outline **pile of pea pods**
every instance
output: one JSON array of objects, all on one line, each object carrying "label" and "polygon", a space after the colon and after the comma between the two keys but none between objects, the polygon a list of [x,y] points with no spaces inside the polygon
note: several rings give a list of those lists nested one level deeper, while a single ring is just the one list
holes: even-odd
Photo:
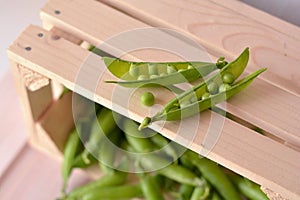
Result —
[{"label": "pile of pea pods", "polygon": [[[224,168],[216,163],[193,152],[169,140],[153,130],[147,128],[140,132],[138,129],[139,124],[104,107],[96,105],[97,116],[92,118],[79,121],[76,127],[70,134],[64,148],[64,156],[62,166],[62,174],[63,182],[61,199],[69,200],[134,199],[161,200],[167,199],[190,200],[203,200],[207,199],[216,200],[222,199],[229,200],[245,199],[260,200],[264,200],[268,199],[258,185]],[[77,168],[84,169],[94,165],[99,165],[99,170],[103,175],[98,179],[86,184],[73,189],[67,192],[67,185],[73,170]]]}]

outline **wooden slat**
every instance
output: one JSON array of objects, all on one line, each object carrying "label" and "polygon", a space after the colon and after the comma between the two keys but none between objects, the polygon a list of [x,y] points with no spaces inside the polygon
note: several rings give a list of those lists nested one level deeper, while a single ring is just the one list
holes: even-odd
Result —
[{"label": "wooden slat", "polygon": [[[161,27],[168,27],[188,34],[208,49],[217,49],[219,53],[231,58],[239,53],[245,46],[249,46],[251,50],[251,60],[252,64],[248,67],[252,70],[256,69],[261,66],[269,68],[268,72],[261,75],[264,79],[295,94],[300,95],[300,75],[298,53],[300,46],[300,41],[298,36],[300,35],[300,28],[293,26],[283,25],[283,22],[275,22],[268,17],[265,19],[259,11],[257,16],[250,19],[248,15],[256,16],[256,11],[232,0],[223,1],[209,0],[211,1],[183,0],[157,0],[145,2],[137,0],[115,1],[117,0],[100,0],[111,5],[151,25]],[[247,13],[249,14],[243,14],[240,12]],[[270,19],[272,23],[269,23]]]},{"label": "wooden slat", "polygon": [[[68,2],[56,0],[51,0],[43,9],[41,15],[43,20],[50,21],[54,25],[74,34],[93,44],[99,44],[112,36],[130,30],[149,26],[102,4],[94,1],[87,0],[83,2],[78,0]],[[253,84],[254,88],[263,86],[265,90],[259,89],[255,93],[250,93],[249,99],[256,99],[261,103],[256,103],[256,101],[249,101],[245,104],[237,100],[234,104],[229,101],[227,109],[235,115],[255,125],[260,127],[282,139],[299,146],[300,144],[300,124],[298,123],[299,115],[299,97],[283,90],[272,84],[269,84],[264,81],[257,79]],[[145,20],[149,20],[158,19],[150,16],[150,15],[159,17],[159,23],[167,22],[164,16],[160,16],[163,13],[168,16],[172,10],[178,10],[173,12],[174,17],[169,19],[174,23],[173,28],[181,29],[183,25],[177,23],[180,18],[175,21],[174,14],[182,8],[182,12],[192,16],[196,19],[207,20],[205,21],[214,20],[220,21],[224,18],[219,17],[219,13],[223,13],[229,19],[238,18],[225,8],[216,6],[216,4],[206,0],[205,7],[200,3],[195,3],[195,7],[199,8],[199,12],[194,13],[195,8],[190,11],[189,5],[183,5],[180,0],[174,1],[174,5],[169,8],[170,4],[158,1],[159,8],[151,3],[141,3],[133,1],[127,1],[137,7],[130,7],[130,13],[141,12],[144,16],[137,16]],[[172,60],[171,55],[160,54],[147,51],[143,52],[138,51],[130,54],[142,60],[150,60],[152,55],[158,60]],[[103,49],[114,55],[117,50],[111,51],[112,47],[125,52],[126,45],[134,44],[138,47],[139,41],[131,42],[117,41],[121,44],[116,43],[112,46],[104,46]],[[239,24],[249,24],[255,27],[255,23],[251,21],[249,23],[247,18],[243,17],[239,19]],[[216,46],[212,46],[208,50],[216,56],[221,56],[215,53],[220,50],[217,43]],[[169,40],[160,40],[156,37],[151,37],[150,41],[154,43],[158,41],[171,43],[171,36],[168,37]],[[206,18],[205,14],[208,8],[217,8],[209,15],[214,18]],[[265,74],[271,74],[279,68],[272,65]],[[182,17],[183,21],[182,23],[186,25],[192,23],[188,17]],[[117,5],[122,5],[126,8],[118,7],[124,10],[130,5],[118,1]],[[254,47],[251,51],[253,61],[257,52]],[[253,70],[258,67],[252,64],[248,68],[248,72]],[[140,11],[136,9],[140,6],[146,6],[150,6]],[[54,14],[56,9],[60,9],[61,15]],[[283,82],[293,87],[296,85],[286,81]],[[300,70],[292,70],[292,74],[297,74]],[[240,51],[245,45],[244,46],[234,47]],[[273,116],[280,112],[280,118]],[[186,50],[181,45],[178,49]],[[218,32],[227,32],[221,31],[217,31],[213,34],[219,34]],[[289,69],[295,65],[290,63]],[[298,44],[291,44],[293,48]],[[161,12],[163,7],[166,12]],[[123,24],[119,24],[121,18]],[[285,73],[291,73],[285,69]],[[280,70],[284,70],[283,69],[280,64]],[[268,30],[266,27],[261,30]],[[286,74],[281,77],[288,77]],[[146,12],[150,12],[147,17]],[[85,21],[91,23],[82,23]],[[289,44],[288,42],[292,39],[285,41]],[[227,54],[229,52],[222,50]],[[97,24],[96,28],[93,24]],[[113,23],[115,27],[111,27]],[[137,39],[133,37],[131,40]],[[256,25],[260,27],[263,25]],[[280,59],[277,55],[276,58]]]},{"label": "wooden slat", "polygon": [[[195,117],[180,121],[168,123],[162,128],[160,124],[153,124],[152,128],[160,132],[165,136],[198,152],[203,153],[207,153],[207,157],[245,176],[262,185],[282,194],[291,199],[298,199],[300,194],[299,186],[300,174],[298,173],[300,168],[300,156],[299,152],[293,150],[266,137],[257,134],[253,131],[247,128],[209,111],[201,113],[200,122],[197,114]],[[80,89],[78,92],[95,100],[95,101],[121,113],[137,121],[141,121],[146,113],[150,112],[149,108],[140,106],[138,98],[143,89],[136,90],[133,96],[126,102],[126,98],[131,95],[130,90],[122,88],[118,89],[117,86],[103,83],[102,81],[112,77],[109,73],[103,72],[102,77],[96,85],[91,85],[89,81],[99,77],[98,76],[105,68],[101,58],[95,55],[90,55],[84,69],[84,73],[80,73],[80,77],[83,82],[75,82],[79,71],[83,66],[83,61],[86,59],[89,52],[63,39],[57,40],[53,40],[49,39],[41,40],[36,37],[36,32],[43,31],[48,39],[52,36],[47,32],[37,27],[29,26],[13,45],[9,49],[9,57],[20,63],[26,63],[34,70],[42,74],[51,79],[57,80],[71,89]],[[165,103],[171,94],[164,89],[157,89],[152,91],[158,98],[159,103]],[[19,45],[25,42],[31,46],[33,50],[28,53]],[[205,136],[207,132],[215,131],[219,129],[221,135],[211,135]],[[209,144],[212,149],[206,152],[204,147]],[[215,124],[212,120],[218,118],[221,124]],[[196,137],[192,140],[194,135],[190,135],[196,130]],[[82,87],[76,86],[75,83],[80,83]],[[234,97],[240,99],[242,95]],[[249,94],[254,91],[250,89]],[[250,86],[250,88],[255,88],[255,86]]]}]

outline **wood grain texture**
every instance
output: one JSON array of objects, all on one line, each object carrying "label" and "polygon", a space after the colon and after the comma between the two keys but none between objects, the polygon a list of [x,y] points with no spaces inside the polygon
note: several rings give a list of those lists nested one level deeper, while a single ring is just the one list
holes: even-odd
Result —
[{"label": "wood grain texture", "polygon": [[[231,0],[223,1],[210,0],[206,1],[188,0],[189,1],[179,0],[158,0],[146,2],[137,0],[115,1],[117,0],[101,0],[104,2],[115,7],[151,25],[161,27],[168,27],[185,33],[191,36],[210,51],[210,49],[215,49],[219,54],[231,58],[247,46],[251,48],[251,65],[248,67],[253,70],[259,67],[268,67],[268,72],[261,75],[264,79],[299,96],[300,94],[300,76],[298,51],[300,47],[300,42],[299,38],[300,32],[300,28],[283,22],[264,15],[254,9],[239,2]],[[255,17],[249,17],[250,15]]]},{"label": "wood grain texture", "polygon": [[[299,152],[293,150],[266,137],[257,134],[253,131],[232,121],[225,119],[221,116],[212,112],[208,111],[202,113],[200,119],[198,115],[192,118],[180,121],[167,123],[162,127],[163,123],[152,124],[152,128],[160,132],[165,136],[198,152],[205,154],[211,159],[225,166],[250,179],[292,199],[297,199],[300,194],[299,185],[300,175],[298,172],[300,168],[300,156]],[[42,74],[51,79],[56,80],[67,87],[95,100],[97,102],[121,113],[137,121],[141,121],[146,113],[155,111],[143,106],[137,107],[139,99],[137,99],[143,90],[130,91],[129,89],[119,88],[117,86],[103,83],[103,81],[113,76],[105,71],[105,67],[100,57],[93,54],[89,55],[88,62],[86,59],[89,52],[63,39],[53,40],[50,33],[35,26],[29,26],[18,39],[16,43],[21,44],[25,41],[32,46],[32,50],[29,54],[17,45],[12,45],[9,49],[9,57],[20,63],[26,62],[32,69]],[[156,89],[152,91],[158,98],[159,103],[164,103],[173,95],[165,89]],[[257,97],[256,92],[261,90],[249,90],[258,87],[254,84],[268,84],[263,81],[258,79],[248,90],[247,95],[253,95]],[[283,91],[284,98],[291,98],[295,101],[300,100],[290,93]],[[35,36],[35,33],[41,31],[45,34],[45,39],[41,40]],[[274,98],[267,95],[262,101],[266,99],[265,106],[270,104],[271,100],[266,98]],[[243,95],[236,95],[236,101],[242,103],[241,99]],[[220,131],[218,135],[207,135],[207,133],[215,132]],[[273,115],[278,112],[270,107],[269,110],[273,110]],[[220,119],[219,123],[215,123],[214,119]],[[270,87],[279,90],[277,87],[270,85]],[[83,73],[77,73],[84,68]],[[96,84],[90,80],[97,80]],[[82,69],[84,59],[85,67]],[[99,73],[102,75],[99,80]],[[81,77],[78,83],[78,77]]]},{"label": "wood grain texture", "polygon": [[[201,35],[194,34],[192,37],[203,40],[208,44],[213,39],[214,45],[209,45],[209,52],[214,54],[210,57],[218,57],[223,54],[217,54],[218,51],[226,54],[231,57],[241,51],[245,47],[246,43],[252,44],[251,41],[245,38],[238,43],[233,41],[232,48],[235,47],[235,52],[230,51],[222,46],[222,36],[238,33],[242,36],[245,30],[250,30],[258,31],[269,41],[267,36],[274,31],[243,16],[239,17],[239,13],[230,12],[225,8],[210,1],[201,1],[202,3],[190,1],[184,5],[180,0],[176,0],[172,5],[167,0],[163,1],[157,1],[157,5],[149,2],[137,2],[129,0],[124,2],[108,1],[117,4],[119,9],[126,10],[133,15],[138,13],[137,17],[142,20],[158,20],[156,24],[172,24],[172,28],[183,31],[190,26],[195,27],[203,23],[204,28],[201,28]],[[57,0],[51,0],[43,9],[41,15],[43,19],[52,24],[72,33],[95,45],[107,40],[111,36],[116,35],[129,30],[150,27],[147,25],[108,7],[94,1],[85,1],[84,5],[78,0],[67,2],[57,2]],[[281,89],[262,76],[267,82],[257,79],[253,85],[254,88],[264,86],[264,90],[257,91],[250,99],[258,99],[259,103],[255,101],[247,101],[247,104],[238,101],[234,101],[234,105],[229,102],[228,111],[237,116],[258,126],[282,139],[299,146],[300,144],[300,135],[298,130],[300,129],[298,107],[299,100],[298,95],[294,95]],[[266,59],[267,53],[257,54],[256,48],[257,40],[255,38],[251,52],[251,61],[256,62],[257,56],[261,56],[264,62],[268,62],[269,68],[264,74],[273,74],[280,69],[282,72],[281,76],[288,80],[289,73],[295,75],[299,72],[295,63],[291,63],[292,59],[287,57],[289,66],[284,68],[271,64],[275,59]],[[119,52],[126,52],[126,48],[133,46],[138,47],[140,43],[134,36],[124,42],[124,38],[112,44],[101,46],[102,49],[114,55],[124,55]],[[133,55],[141,60],[168,60],[177,59],[168,54],[163,54],[149,50],[150,51],[134,51],[127,55]],[[159,42],[169,44],[173,43],[177,45],[183,55],[186,48],[178,42],[181,38],[176,41],[170,36],[161,34],[159,40],[154,36],[147,39],[154,44]],[[227,20],[225,24],[232,23],[237,25],[227,30],[226,25],[222,26],[222,31],[218,24],[223,24],[222,20]],[[299,82],[298,79],[288,81],[284,79],[284,83],[293,87]],[[292,38],[285,40],[293,50],[297,47],[297,43],[292,43]],[[250,72],[257,68],[257,65],[250,64],[247,71]],[[277,43],[271,42],[267,42],[262,39],[260,44],[267,44],[272,45]],[[95,28],[91,23],[81,23],[81,20],[91,22],[99,25]],[[56,7],[61,11],[60,15],[53,14]],[[273,117],[280,109],[281,117]],[[277,56],[278,62],[282,62],[281,57]],[[278,37],[277,41],[281,41],[283,36]],[[119,25],[121,17],[123,22]],[[277,32],[274,37],[281,34]],[[90,7],[96,8],[90,11]],[[279,45],[276,49],[282,49]],[[206,24],[210,27],[205,29]],[[208,10],[212,11],[207,15]],[[295,51],[292,55],[296,56]],[[268,67],[266,64],[261,66]],[[108,18],[110,20],[102,20]],[[112,24],[116,25],[112,28]],[[264,33],[268,30],[268,34]]]}]

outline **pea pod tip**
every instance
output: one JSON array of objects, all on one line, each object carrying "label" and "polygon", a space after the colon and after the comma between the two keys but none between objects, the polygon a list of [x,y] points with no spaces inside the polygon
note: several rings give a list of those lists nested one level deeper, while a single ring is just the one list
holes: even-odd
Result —
[{"label": "pea pod tip", "polygon": [[140,131],[148,127],[151,123],[152,119],[149,117],[145,117],[144,119],[138,128],[139,132]]}]

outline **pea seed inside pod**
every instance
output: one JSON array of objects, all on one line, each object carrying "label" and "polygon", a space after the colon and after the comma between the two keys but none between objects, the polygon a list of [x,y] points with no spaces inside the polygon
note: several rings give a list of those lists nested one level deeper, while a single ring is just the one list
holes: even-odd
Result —
[{"label": "pea seed inside pod", "polygon": [[149,75],[158,75],[158,68],[156,64],[149,63],[148,65]]},{"label": "pea seed inside pod", "polygon": [[224,92],[230,89],[231,87],[229,84],[225,83],[223,85],[222,83],[219,87],[219,92],[221,92],[219,93]]},{"label": "pea seed inside pod", "polygon": [[158,78],[159,76],[160,75],[152,74],[154,75],[150,75],[150,79]]},{"label": "pea seed inside pod", "polygon": [[170,74],[177,72],[177,69],[173,66],[169,66],[168,64],[167,69],[167,73]]},{"label": "pea seed inside pod", "polygon": [[138,76],[138,79],[136,80],[147,80],[148,78],[148,76],[146,75],[142,75]]},{"label": "pea seed inside pod", "polygon": [[210,93],[207,93],[207,92],[203,94],[201,98],[203,100],[208,99],[210,97]]},{"label": "pea seed inside pod", "polygon": [[178,72],[182,72],[186,70],[187,69],[179,69]]},{"label": "pea seed inside pod", "polygon": [[187,100],[180,103],[180,108],[183,108],[188,106],[191,105],[190,101]]},{"label": "pea seed inside pod", "polygon": [[133,77],[135,78],[138,77],[139,73],[139,67],[137,65],[133,64],[132,63],[129,70],[129,74]]},{"label": "pea seed inside pod", "polygon": [[207,87],[209,93],[213,95],[218,93],[218,87],[217,83],[213,82],[210,82]]},{"label": "pea seed inside pod", "polygon": [[226,72],[222,77],[223,82],[228,84],[232,84],[234,82],[234,78],[235,79],[233,74],[228,72]]},{"label": "pea seed inside pod", "polygon": [[194,69],[194,67],[193,66],[189,64],[187,69]]}]

